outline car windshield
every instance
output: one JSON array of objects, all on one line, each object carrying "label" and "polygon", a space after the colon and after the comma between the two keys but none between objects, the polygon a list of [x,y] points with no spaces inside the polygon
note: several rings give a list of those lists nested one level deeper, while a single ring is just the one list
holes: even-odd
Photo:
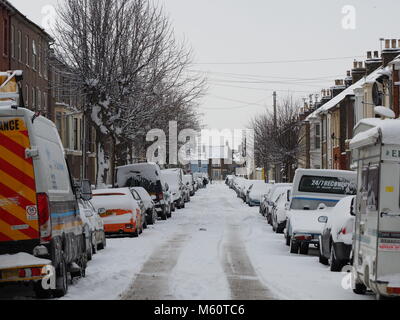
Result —
[{"label": "car windshield", "polygon": [[333,200],[313,199],[300,198],[296,198],[292,200],[291,207],[292,210],[317,210],[320,204],[323,204],[327,206],[325,207],[335,207],[338,202],[339,201]]}]

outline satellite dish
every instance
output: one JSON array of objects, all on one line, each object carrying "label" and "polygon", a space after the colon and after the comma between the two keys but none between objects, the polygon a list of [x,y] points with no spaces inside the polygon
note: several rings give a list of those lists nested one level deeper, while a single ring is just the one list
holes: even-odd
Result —
[{"label": "satellite dish", "polygon": [[386,107],[380,106],[378,106],[374,108],[375,114],[380,116],[383,119],[387,118],[392,119],[393,119],[396,117],[394,112],[390,109]]},{"label": "satellite dish", "polygon": [[383,100],[382,99],[383,93],[379,90],[378,83],[376,82],[374,82],[372,90],[372,95],[373,101],[376,107],[377,106],[381,106],[383,104]]}]

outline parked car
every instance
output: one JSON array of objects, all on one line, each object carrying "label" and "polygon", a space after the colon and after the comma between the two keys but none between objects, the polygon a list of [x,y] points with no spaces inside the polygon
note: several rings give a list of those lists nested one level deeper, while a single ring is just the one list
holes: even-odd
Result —
[{"label": "parked car", "polygon": [[139,194],[134,188],[130,188],[132,195],[137,202],[139,206],[141,215],[141,220],[143,225],[142,230],[143,232],[143,229],[147,229],[148,225],[147,226],[146,211],[146,207]]},{"label": "parked car", "polygon": [[267,191],[268,187],[269,186],[265,183],[266,182],[261,180],[251,181],[251,185],[248,189],[246,195],[246,203],[251,207],[256,206],[260,206],[261,202],[261,198],[263,194]]},{"label": "parked car", "polygon": [[283,232],[286,227],[287,217],[287,212],[290,208],[291,192],[292,186],[285,186],[277,189],[279,193],[278,198],[274,201],[274,205],[272,211],[272,221],[273,231],[279,234]]},{"label": "parked car", "polygon": [[278,184],[273,184],[268,193],[266,197],[265,212],[265,216],[269,224],[272,225],[272,212],[275,205],[275,201],[276,201],[280,193],[280,192],[284,190],[283,188],[292,187],[292,184],[284,183],[276,183]]},{"label": "parked car", "polygon": [[321,216],[329,216],[329,211],[343,198],[350,195],[355,195],[357,188],[356,173],[350,171],[330,170],[298,169],[295,176],[292,192],[292,197],[288,218],[287,226],[285,230],[286,244],[290,246],[290,253],[308,254],[310,244],[319,247],[319,239],[322,233],[324,224],[320,221]]},{"label": "parked car", "polygon": [[183,179],[184,184],[189,188],[189,193],[190,197],[193,197],[195,194],[194,180],[192,175],[189,174],[184,176]]},{"label": "parked car", "polygon": [[[87,264],[87,253],[77,199],[81,196],[79,187],[73,183],[65,158],[64,149],[55,124],[49,120],[27,109],[20,108],[7,98],[0,109],[0,122],[3,127],[0,141],[2,161],[0,165],[0,188],[1,208],[7,215],[7,219],[0,224],[0,261],[9,267],[0,270],[1,282],[33,283],[36,294],[39,298],[62,297],[67,293],[70,276],[75,277],[84,276]],[[22,79],[22,71],[2,73],[12,84],[16,76]],[[15,264],[14,255],[24,255],[23,263]],[[44,274],[41,270],[48,270],[49,274]],[[17,79],[13,84],[18,88]]]},{"label": "parked car", "polygon": [[144,207],[143,209],[145,213],[146,224],[149,225],[153,225],[156,223],[157,219],[157,214],[154,201],[151,198],[151,197],[145,189],[141,187],[135,187],[131,189],[136,192],[140,198]]},{"label": "parked car", "polygon": [[89,261],[92,260],[92,255],[105,248],[106,246],[106,237],[104,229],[104,225],[103,221],[98,212],[94,207],[90,201],[92,198],[92,190],[90,184],[88,180],[76,182],[81,185],[81,190],[82,196],[78,201],[81,218],[83,222],[83,228],[86,240],[86,247]]},{"label": "parked car", "polygon": [[176,170],[166,169],[168,170],[162,170],[161,173],[163,178],[167,183],[169,187],[169,189],[172,195],[172,199],[174,203],[176,208],[180,209],[185,208],[185,198],[183,187],[182,176],[180,171]]},{"label": "parked car", "polygon": [[153,163],[139,163],[116,168],[115,180],[114,184],[115,188],[122,188],[143,187],[150,195],[155,204],[156,210],[159,217],[164,220],[171,216],[171,211],[173,211],[169,202],[165,200],[167,199],[169,190],[167,190],[168,186],[161,175],[161,171],[158,165]]},{"label": "parked car", "polygon": [[143,231],[143,223],[142,214],[139,203],[134,198],[129,188],[120,188],[116,189],[94,190],[92,202],[95,208],[99,211],[104,223],[106,235],[114,235],[118,234],[123,235],[129,235],[137,238]]},{"label": "parked car", "polygon": [[350,256],[352,248],[352,239],[355,220],[354,215],[354,208],[355,196],[350,196],[342,199],[338,203],[329,213],[329,216],[323,217],[319,221],[326,221],[321,235],[319,241],[320,252],[319,253],[319,262],[327,266],[329,263],[331,271],[338,272],[342,270],[342,268],[350,262]]}]

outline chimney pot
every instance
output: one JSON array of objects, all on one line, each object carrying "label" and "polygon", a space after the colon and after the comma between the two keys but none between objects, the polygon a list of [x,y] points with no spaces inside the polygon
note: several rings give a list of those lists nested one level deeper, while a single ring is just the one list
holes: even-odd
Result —
[{"label": "chimney pot", "polygon": [[358,65],[358,61],[357,63],[356,59],[353,63],[353,68],[356,69]]},{"label": "chimney pot", "polygon": [[379,58],[379,51],[374,51],[374,58]]},{"label": "chimney pot", "polygon": [[358,62],[358,66],[359,68],[363,68],[363,62],[361,61],[362,62]]},{"label": "chimney pot", "polygon": [[347,71],[347,77],[350,77],[351,75],[351,71]]},{"label": "chimney pot", "polygon": [[394,50],[397,46],[397,40],[396,39],[392,39],[392,47]]},{"label": "chimney pot", "polygon": [[367,53],[367,59],[372,59],[372,53],[373,52],[369,51]]},{"label": "chimney pot", "polygon": [[386,39],[385,42],[385,49],[390,49],[390,39]]}]

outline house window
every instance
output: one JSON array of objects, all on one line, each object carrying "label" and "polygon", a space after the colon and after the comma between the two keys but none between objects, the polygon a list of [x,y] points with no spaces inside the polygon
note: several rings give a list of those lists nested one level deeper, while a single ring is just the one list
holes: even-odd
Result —
[{"label": "house window", "polygon": [[56,112],[56,126],[60,135],[61,135],[62,131],[62,116],[61,112]]},{"label": "house window", "polygon": [[42,53],[43,53],[42,57],[43,65],[43,71],[44,77],[47,81],[48,80],[48,76],[47,63],[47,58],[46,43],[43,43],[43,49],[44,49]]},{"label": "house window", "polygon": [[3,47],[4,49],[3,54],[6,56],[8,56],[9,48],[9,34],[8,23],[8,19],[4,18],[3,21]]},{"label": "house window", "polygon": [[35,71],[36,70],[37,56],[36,44],[34,40],[32,42],[32,67]]},{"label": "house window", "polygon": [[29,37],[27,34],[25,37],[25,62],[28,67],[29,65]]},{"label": "house window", "polygon": [[22,61],[22,34],[20,30],[18,32],[18,40],[17,44],[18,48],[18,59],[21,63]]},{"label": "house window", "polygon": [[321,128],[320,124],[316,124],[315,127],[315,149],[320,149],[321,147]]},{"label": "house window", "polygon": [[14,58],[15,58],[15,51],[16,53],[15,46],[15,28],[12,24],[11,29],[11,57]]},{"label": "house window", "polygon": [[35,108],[36,104],[36,92],[34,87],[32,87],[32,95],[31,99],[32,103],[31,106],[32,104],[32,108]]},{"label": "house window", "polygon": [[37,92],[37,105],[39,110],[41,110],[41,93],[38,87]]},{"label": "house window", "polygon": [[78,119],[76,118],[73,119],[73,123],[74,145],[73,143],[74,147],[74,150],[78,150]]},{"label": "house window", "polygon": [[25,105],[27,108],[29,105],[29,88],[27,84],[25,87],[25,95],[24,99]]},{"label": "house window", "polygon": [[41,44],[39,44],[38,55],[38,66],[39,76],[42,76],[42,51]]}]

